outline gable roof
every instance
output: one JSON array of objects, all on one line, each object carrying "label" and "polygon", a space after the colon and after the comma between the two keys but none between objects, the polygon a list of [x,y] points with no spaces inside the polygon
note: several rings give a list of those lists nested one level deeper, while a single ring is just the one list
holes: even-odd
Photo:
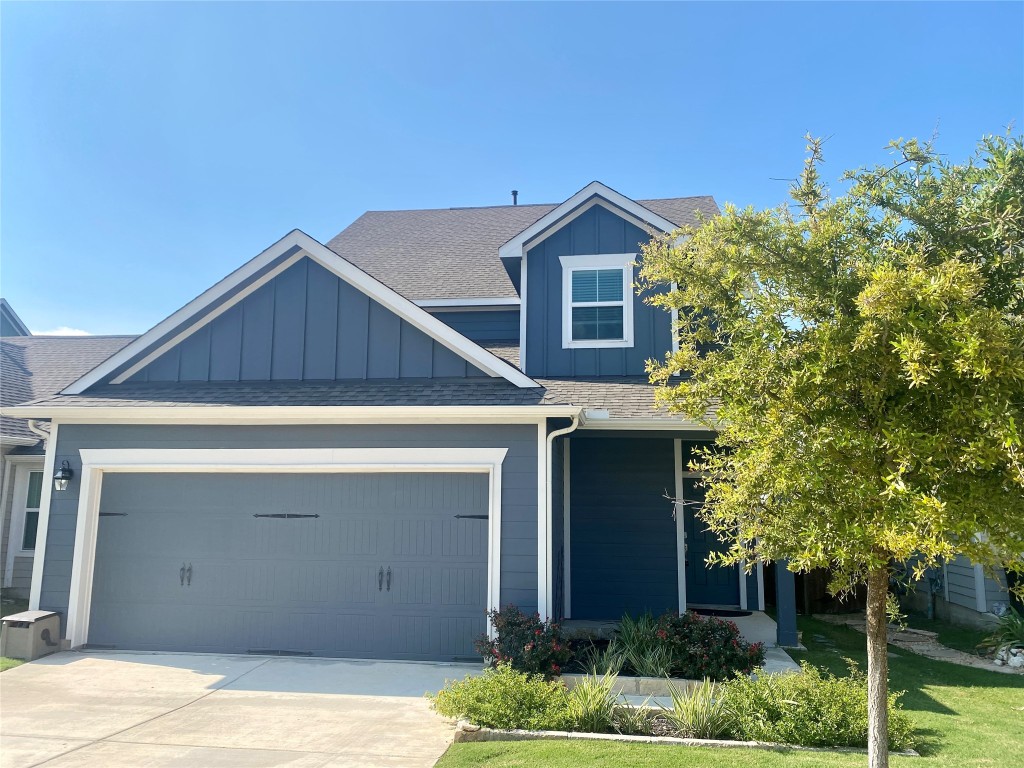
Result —
[{"label": "gable roof", "polygon": [[[498,255],[500,247],[565,203],[529,205],[367,212],[327,243],[328,248],[412,300],[502,298],[515,299],[519,295]],[[696,211],[708,215],[718,214],[718,208],[712,196],[699,196],[634,201],[674,227],[696,223]]]},{"label": "gable roof", "polygon": [[16,313],[6,299],[0,298],[0,327],[9,328],[15,333],[9,335],[26,336],[32,336],[31,332],[27,326]]},{"label": "gable roof", "polygon": [[[134,336],[84,336],[64,337],[42,336],[13,336],[0,339],[0,407],[6,408],[53,395],[129,343]],[[0,415],[0,436],[19,441],[37,441],[40,437],[31,431],[24,420]]]},{"label": "gable roof", "polygon": [[226,311],[254,289],[304,257],[312,259],[490,376],[503,378],[520,388],[538,387],[536,383],[516,368],[460,334],[401,295],[300,230],[293,231],[147,332],[133,341],[103,363],[65,388],[66,394],[78,394],[108,379],[115,384],[120,383]]}]

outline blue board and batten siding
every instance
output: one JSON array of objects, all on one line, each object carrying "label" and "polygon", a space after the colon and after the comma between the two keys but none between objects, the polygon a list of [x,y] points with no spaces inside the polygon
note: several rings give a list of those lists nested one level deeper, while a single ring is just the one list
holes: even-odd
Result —
[{"label": "blue board and batten siding", "polygon": [[502,466],[501,602],[533,611],[537,608],[537,429],[534,425],[375,425],[275,426],[61,425],[56,448],[57,464],[67,459],[75,474],[67,490],[52,494],[40,604],[41,609],[57,611],[66,616],[69,598],[81,474],[80,450],[88,448],[164,448],[238,448],[441,447],[503,447],[509,449]]},{"label": "blue board and batten siding", "polygon": [[655,615],[679,609],[676,534],[672,497],[675,489],[674,448],[672,438],[628,439],[601,438],[597,439],[576,438],[570,441],[570,473],[571,619],[611,620],[626,614],[638,615],[649,611]]},{"label": "blue board and batten siding", "polygon": [[661,360],[671,347],[671,317],[665,310],[645,304],[643,296],[633,295],[634,344],[631,348],[562,349],[562,321],[563,305],[561,256],[634,253],[639,253],[641,245],[652,239],[650,234],[599,205],[593,207],[531,248],[526,254],[526,280],[527,334],[525,372],[531,376],[615,376],[644,374],[646,361],[652,358]]},{"label": "blue board and batten siding", "polygon": [[486,376],[482,371],[311,259],[305,258],[294,264],[133,375],[131,382],[313,381],[357,379],[454,378]]},{"label": "blue board and batten siding", "polygon": [[461,334],[474,341],[482,342],[495,341],[518,341],[520,330],[520,317],[518,309],[506,310],[431,311],[431,314]]}]

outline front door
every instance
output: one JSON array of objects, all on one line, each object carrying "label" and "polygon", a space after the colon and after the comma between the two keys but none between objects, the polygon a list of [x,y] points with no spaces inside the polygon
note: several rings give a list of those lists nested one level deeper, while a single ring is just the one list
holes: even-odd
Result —
[{"label": "front door", "polygon": [[728,547],[696,516],[704,501],[704,490],[699,480],[687,478],[683,480],[684,521],[686,537],[686,588],[688,605],[739,606],[739,569],[735,567],[709,566],[706,561],[709,553],[725,551]]}]

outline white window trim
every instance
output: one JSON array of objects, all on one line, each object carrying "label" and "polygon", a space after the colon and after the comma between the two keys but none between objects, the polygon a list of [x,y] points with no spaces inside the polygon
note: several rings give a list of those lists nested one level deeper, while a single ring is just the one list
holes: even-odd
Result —
[{"label": "white window trim", "polygon": [[[633,267],[637,253],[629,254],[607,254],[564,256],[560,257],[562,269],[562,349],[593,348],[626,348],[634,346],[633,320]],[[611,340],[573,340],[572,335],[572,310],[573,306],[621,306],[623,310],[623,338]],[[618,269],[622,270],[623,288],[623,297],[621,301],[609,302],[602,301],[588,302],[572,302],[572,272],[577,271],[589,271],[598,269]]]},{"label": "white window trim", "polygon": [[105,473],[128,472],[289,473],[314,473],[363,472],[396,473],[406,472],[487,473],[489,478],[487,598],[488,611],[500,606],[501,465],[507,452],[506,448],[319,448],[312,449],[81,449],[82,467],[66,633],[71,648],[86,644],[88,637],[102,482]]},{"label": "white window trim", "polygon": [[[8,587],[12,585],[14,561],[16,557],[34,557],[36,551],[22,549],[27,505],[28,480],[31,472],[44,472],[44,488],[46,484],[43,459],[34,457],[32,461],[19,462],[11,467],[14,472],[13,493],[11,511],[11,521],[9,530],[7,558],[4,567],[4,586]],[[37,549],[39,544],[38,533],[42,515],[42,499],[41,497],[37,527]],[[6,457],[8,461],[12,457]]]}]

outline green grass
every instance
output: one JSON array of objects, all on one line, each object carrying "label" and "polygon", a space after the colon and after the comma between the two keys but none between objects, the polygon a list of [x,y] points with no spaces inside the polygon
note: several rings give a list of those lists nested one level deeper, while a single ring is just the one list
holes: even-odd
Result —
[{"label": "green grass", "polygon": [[[1024,677],[958,666],[891,648],[890,681],[894,690],[907,690],[902,702],[918,726],[916,747],[923,758],[893,758],[892,765],[907,768],[936,768],[955,765],[959,768],[1007,768],[1024,765]],[[495,742],[453,745],[438,764],[438,768],[463,768],[486,765],[495,768],[530,767],[538,765],[554,768],[584,767],[589,768],[669,768],[712,766],[747,768],[791,768],[797,766],[864,766],[867,760],[863,754],[843,754],[704,749],[605,742]],[[802,618],[800,623],[807,652],[793,652],[794,657],[842,674],[845,670],[844,655],[866,666],[865,635],[848,628]],[[824,636],[827,642],[814,641],[814,635]]]},{"label": "green grass", "polygon": [[22,660],[5,657],[0,657],[0,673],[12,668],[16,667],[24,663]]}]

